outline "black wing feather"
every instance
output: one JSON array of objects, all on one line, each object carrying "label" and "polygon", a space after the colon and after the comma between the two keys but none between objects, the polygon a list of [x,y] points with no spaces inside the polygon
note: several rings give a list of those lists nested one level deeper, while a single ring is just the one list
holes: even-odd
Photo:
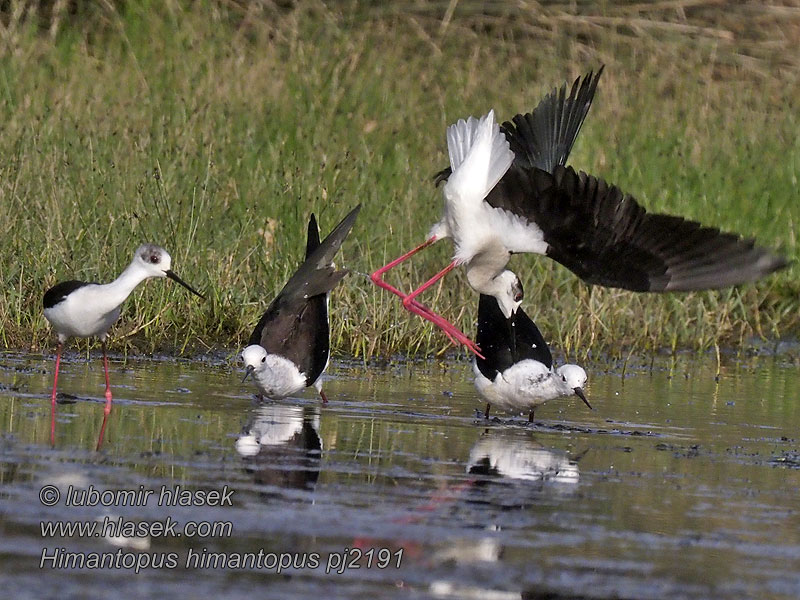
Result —
[{"label": "black wing feather", "polygon": [[[576,78],[568,96],[566,82],[559,88],[554,89],[529,113],[515,115],[511,121],[504,122],[500,127],[506,137],[515,156],[514,163],[505,177],[515,178],[535,167],[551,173],[557,165],[565,165],[579,132],[591,106],[604,65],[596,73],[590,72],[583,77]],[[448,179],[452,172],[449,166],[434,175],[435,184],[438,185]],[[496,202],[504,196],[495,197]]]},{"label": "black wing feather", "polygon": [[46,309],[54,307],[66,298],[70,294],[74,291],[92,283],[73,280],[61,282],[46,291],[43,298],[43,308]]},{"label": "black wing feather", "polygon": [[647,213],[632,196],[624,194],[617,188],[596,177],[558,165],[553,175],[538,169],[530,171],[526,208],[520,214],[540,227],[548,246],[547,255],[564,265],[588,283],[642,292],[685,291],[722,288],[755,280],[788,265],[786,259],[757,246],[750,240],[676,216]]},{"label": "black wing feather", "polygon": [[495,297],[481,294],[478,309],[478,327],[476,341],[484,358],[476,356],[477,366],[481,373],[490,380],[494,380],[495,376],[521,361],[527,359],[537,360],[549,368],[552,368],[552,357],[549,348],[535,323],[529,318],[522,308],[518,308],[510,319],[506,319]]}]

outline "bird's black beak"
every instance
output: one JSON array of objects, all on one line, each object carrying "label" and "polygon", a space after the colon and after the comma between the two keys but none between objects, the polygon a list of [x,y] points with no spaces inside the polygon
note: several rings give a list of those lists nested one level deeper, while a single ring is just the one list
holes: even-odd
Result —
[{"label": "bird's black beak", "polygon": [[587,399],[582,388],[580,387],[576,387],[573,391],[586,405],[589,409],[593,409],[592,408]]},{"label": "bird's black beak", "polygon": [[205,297],[194,289],[179,277],[175,272],[171,270],[167,270],[165,273],[167,277],[175,281],[179,284],[187,289],[194,294],[205,300]]},{"label": "bird's black beak", "polygon": [[255,367],[251,365],[246,366],[246,371],[244,376],[242,380],[242,383],[247,380],[247,379],[253,372]]}]

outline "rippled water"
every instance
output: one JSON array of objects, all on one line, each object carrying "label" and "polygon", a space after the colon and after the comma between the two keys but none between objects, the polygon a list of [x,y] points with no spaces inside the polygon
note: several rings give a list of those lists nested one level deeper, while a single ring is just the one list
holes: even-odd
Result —
[{"label": "rippled water", "polygon": [[[467,363],[411,363],[383,369],[333,363],[326,389],[330,402],[324,409],[313,392],[291,401],[259,404],[237,370],[222,362],[112,360],[115,399],[101,451],[94,451],[102,420],[104,386],[100,359],[70,354],[62,365],[59,389],[76,397],[58,405],[56,446],[50,448],[51,357],[0,354],[0,533],[0,576],[6,597],[150,597],[180,593],[203,597],[346,598],[800,598],[800,378],[797,364],[786,358],[763,358],[725,363],[717,384],[715,362],[684,358],[639,368],[590,369],[588,396],[595,410],[591,412],[575,397],[538,408],[534,426],[508,413],[485,423]],[[95,530],[94,535],[42,535],[42,522],[175,522],[180,533],[189,521],[209,527],[208,536],[133,537]],[[162,490],[166,493],[227,492],[231,506],[177,506],[158,504]],[[133,506],[66,506],[68,495],[87,504],[93,489],[96,496],[126,489],[149,497]],[[92,554],[119,563],[77,570],[56,562],[68,555],[89,561]],[[54,506],[44,506],[39,493],[44,487],[61,495]]]}]

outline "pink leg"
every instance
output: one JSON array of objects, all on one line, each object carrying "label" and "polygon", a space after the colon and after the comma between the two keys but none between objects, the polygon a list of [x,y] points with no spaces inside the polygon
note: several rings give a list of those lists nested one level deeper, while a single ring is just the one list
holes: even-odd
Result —
[{"label": "pink leg", "polygon": [[328,400],[323,390],[321,389],[320,388],[319,393],[320,395],[322,400],[322,404],[323,406],[328,404]]},{"label": "pink leg", "polygon": [[383,274],[406,260],[423,249],[433,244],[439,239],[433,236],[428,240],[372,273],[370,277],[375,284],[389,291],[403,299],[404,307],[411,312],[415,313],[432,322],[440,328],[454,345],[460,342],[466,344],[474,353],[479,354],[476,350],[477,346],[455,327],[424,305],[415,300],[415,296],[422,292],[452,269],[454,265],[449,266],[444,272],[439,274],[416,291],[409,295],[404,294],[399,290],[386,282],[382,278]]},{"label": "pink leg", "polygon": [[103,420],[97,442],[96,449],[98,452],[101,448],[103,443],[104,435],[109,414],[109,413],[105,411]]},{"label": "pink leg", "polygon": [[50,438],[51,442],[51,446],[55,446],[55,426],[56,408],[57,386],[57,382],[60,364],[60,359],[63,347],[63,345],[60,341],[57,348],[57,355],[55,369],[54,381],[51,399],[51,434]]},{"label": "pink leg", "polygon": [[105,341],[102,342],[103,358],[105,375],[106,387],[105,395],[106,403],[104,410],[104,415],[108,415],[111,411],[112,397],[110,386],[108,370],[108,363],[106,349],[106,345]]},{"label": "pink leg", "polygon": [[[431,245],[437,241],[437,237],[433,236],[418,246],[390,262],[374,272],[370,276],[371,280],[380,287],[387,290],[405,300],[406,295],[396,288],[386,282],[382,278],[383,274],[406,260],[423,249]],[[420,303],[414,302],[414,304],[420,311],[424,311],[432,315],[436,315]]]},{"label": "pink leg", "polygon": [[445,332],[451,340],[454,338],[464,345],[479,357],[484,358],[480,353],[479,347],[471,340],[451,323],[439,315],[428,309],[424,311],[420,311],[414,299],[418,295],[429,288],[451,271],[456,266],[456,262],[454,261],[418,288],[406,296],[403,300],[404,307],[411,312],[417,314],[430,321]]}]

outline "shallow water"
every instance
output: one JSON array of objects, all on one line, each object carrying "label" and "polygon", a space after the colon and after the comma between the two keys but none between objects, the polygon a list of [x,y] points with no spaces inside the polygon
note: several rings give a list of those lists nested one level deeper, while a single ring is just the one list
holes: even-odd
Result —
[{"label": "shallow water", "polygon": [[[114,406],[100,451],[95,450],[102,419],[104,386],[100,359],[72,354],[62,363],[59,390],[79,397],[58,405],[56,448],[49,447],[52,357],[0,353],[0,533],[0,574],[6,598],[149,597],[186,593],[205,597],[340,598],[791,598],[800,598],[800,370],[789,359],[763,358],[728,362],[715,382],[716,363],[680,358],[642,367],[590,369],[588,396],[595,410],[590,412],[577,398],[553,402],[538,409],[533,427],[521,416],[503,414],[487,423],[475,413],[480,409],[467,363],[411,363],[383,369],[333,363],[325,388],[331,402],[322,409],[314,393],[281,402],[259,404],[238,370],[222,362],[111,360]],[[42,522],[101,523],[175,521],[181,537],[117,535],[111,528],[67,536],[42,535]],[[162,491],[175,493],[179,484],[185,492],[219,490],[223,507],[158,505]],[[131,490],[134,506],[91,506],[92,492],[110,503],[112,491]],[[112,561],[99,568],[70,569],[66,557],[78,558]],[[217,528],[203,538],[183,529],[189,521]],[[54,506],[43,505],[41,488],[61,494]],[[70,490],[81,506],[65,506]]]}]

